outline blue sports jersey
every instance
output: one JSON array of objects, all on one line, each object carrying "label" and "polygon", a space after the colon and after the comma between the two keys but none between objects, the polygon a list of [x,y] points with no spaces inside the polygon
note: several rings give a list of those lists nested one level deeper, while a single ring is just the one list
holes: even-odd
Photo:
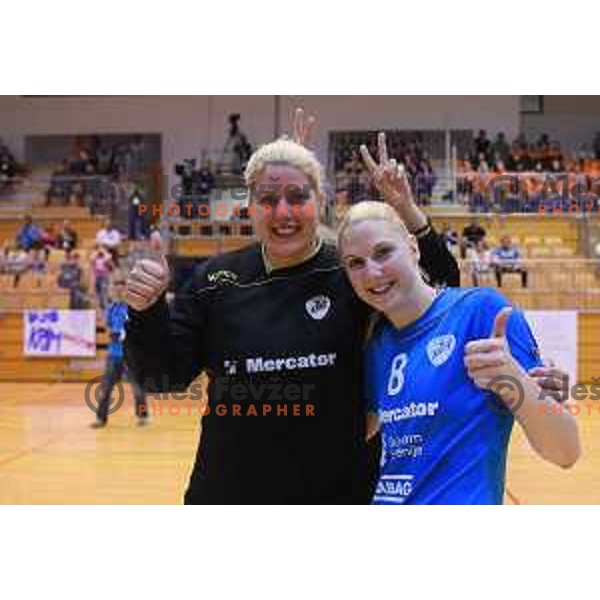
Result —
[{"label": "blue sports jersey", "polygon": [[[496,314],[509,303],[501,294],[490,288],[461,289],[451,288],[441,292],[426,312],[415,322],[400,330],[383,318],[376,328],[367,348],[367,393],[372,409],[378,412],[382,425],[382,450],[381,473],[373,502],[379,504],[500,504],[503,500],[507,449],[514,418],[508,411],[494,410],[493,406],[503,406],[500,399],[476,386],[469,377],[464,362],[465,345],[470,341],[490,337]],[[536,342],[522,313],[515,310],[508,321],[507,336],[513,357],[527,370],[541,363]]]},{"label": "blue sports jersey", "polygon": [[108,349],[108,353],[111,358],[118,360],[122,360],[124,356],[123,345],[125,337],[125,326],[128,316],[128,305],[124,302],[112,302],[108,307],[106,313],[106,323],[109,330],[110,338]]}]

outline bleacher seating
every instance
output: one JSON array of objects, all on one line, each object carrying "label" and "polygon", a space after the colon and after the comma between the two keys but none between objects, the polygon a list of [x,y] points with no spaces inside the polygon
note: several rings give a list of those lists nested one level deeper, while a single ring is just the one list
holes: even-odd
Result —
[{"label": "bleacher seating", "polygon": [[[57,280],[59,265],[64,259],[64,251],[52,250],[46,265],[46,273],[39,279],[30,271],[21,276],[18,287],[14,288],[14,276],[0,273],[0,327],[2,331],[0,338],[0,381],[87,381],[102,374],[105,360],[105,349],[108,342],[101,315],[97,317],[97,356],[93,358],[23,358],[23,311],[27,309],[55,308],[69,309],[69,292],[58,287]],[[91,251],[94,247],[96,234],[106,223],[106,218],[92,216],[87,208],[75,206],[43,206],[44,194],[38,190],[32,199],[33,205],[27,210],[12,208],[10,198],[4,199],[0,219],[0,247],[5,241],[13,242],[22,225],[25,214],[32,216],[34,222],[44,227],[53,225],[57,232],[64,220],[68,220],[72,228],[77,232],[79,241],[77,251],[80,256],[80,263],[84,270],[84,280],[90,279],[86,272]]]},{"label": "bleacher seating", "polygon": [[[581,220],[563,215],[493,215],[479,217],[491,246],[496,245],[503,235],[509,234],[521,249],[529,272],[529,288],[522,289],[519,277],[508,274],[503,279],[503,292],[517,305],[525,309],[565,309],[600,310],[600,286],[595,263],[586,260],[580,250]],[[99,353],[95,359],[23,359],[22,354],[22,311],[27,308],[69,308],[69,293],[56,285],[59,266],[64,258],[63,251],[55,251],[50,254],[42,286],[32,273],[24,274],[15,290],[12,276],[0,274],[0,315],[3,335],[0,340],[0,380],[7,378],[25,381],[88,380],[102,372],[106,337],[100,316],[98,320]],[[200,220],[172,219],[169,224],[171,253],[177,256],[203,258],[242,247],[254,241],[252,226],[249,221],[215,222]],[[97,231],[105,224],[106,219],[93,217],[85,207],[70,206],[62,207],[37,205],[31,211],[34,221],[43,225],[53,224],[57,230],[66,218],[79,236],[80,265],[87,270]],[[459,233],[472,220],[472,215],[461,213],[445,213],[434,207],[429,211],[438,230],[447,222]],[[23,222],[23,216],[6,212],[0,220],[0,242],[14,239]],[[600,345],[587,336],[581,342],[590,349],[590,356],[600,355]],[[471,285],[469,264],[461,260],[462,285]],[[595,314],[584,314],[582,318],[600,328],[600,317],[594,321]],[[482,280],[483,285],[496,286],[495,278],[491,273]],[[584,374],[592,373],[591,366],[584,366]],[[125,241],[122,252],[127,253],[128,245]],[[587,353],[582,360],[588,361]]]}]

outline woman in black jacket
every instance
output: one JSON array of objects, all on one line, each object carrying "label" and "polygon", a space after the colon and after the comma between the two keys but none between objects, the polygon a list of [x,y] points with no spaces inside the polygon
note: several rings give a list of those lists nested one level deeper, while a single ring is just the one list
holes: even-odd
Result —
[{"label": "woman in black jacket", "polygon": [[[185,499],[186,503],[367,503],[371,499],[376,476],[377,448],[365,443],[365,404],[363,394],[363,344],[371,310],[356,297],[344,274],[335,246],[323,241],[318,234],[319,205],[323,197],[321,168],[314,154],[296,141],[281,139],[258,149],[249,161],[245,175],[250,194],[249,211],[259,242],[241,250],[213,257],[199,267],[169,308],[164,298],[170,275],[165,257],[137,262],[128,281],[129,318],[126,339],[127,362],[148,392],[186,390],[203,370],[209,377],[208,404],[198,411],[203,414],[201,442]],[[415,204],[404,176],[385,155],[385,139],[380,135],[381,164],[367,163],[385,200],[398,210],[411,232],[417,237],[423,269],[433,284],[458,285],[458,266],[444,243]],[[297,138],[304,138],[305,130],[299,126]]]}]

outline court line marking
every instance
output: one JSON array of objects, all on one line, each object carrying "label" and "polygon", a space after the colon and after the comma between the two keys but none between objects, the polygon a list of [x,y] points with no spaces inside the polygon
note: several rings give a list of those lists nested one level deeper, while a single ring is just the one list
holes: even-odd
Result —
[{"label": "court line marking", "polygon": [[54,436],[49,438],[43,442],[37,445],[25,447],[14,454],[4,458],[0,460],[0,469],[5,466],[29,455],[34,453],[37,450],[47,448],[57,441],[61,440],[63,436]]},{"label": "court line marking", "polygon": [[505,492],[506,490],[506,494],[512,502],[516,505],[520,505],[522,504],[519,500],[510,490],[507,485]]}]

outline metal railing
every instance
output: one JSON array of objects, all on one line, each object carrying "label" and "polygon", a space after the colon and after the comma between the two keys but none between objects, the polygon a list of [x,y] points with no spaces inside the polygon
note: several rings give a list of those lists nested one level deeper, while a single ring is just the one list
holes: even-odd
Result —
[{"label": "metal railing", "polygon": [[546,258],[542,259],[522,259],[511,266],[505,263],[491,264],[482,267],[481,263],[470,259],[459,260],[462,286],[475,286],[498,287],[498,272],[500,272],[501,289],[509,295],[517,293],[535,296],[538,307],[580,309],[593,308],[600,309],[600,259],[567,258],[561,259]]}]

